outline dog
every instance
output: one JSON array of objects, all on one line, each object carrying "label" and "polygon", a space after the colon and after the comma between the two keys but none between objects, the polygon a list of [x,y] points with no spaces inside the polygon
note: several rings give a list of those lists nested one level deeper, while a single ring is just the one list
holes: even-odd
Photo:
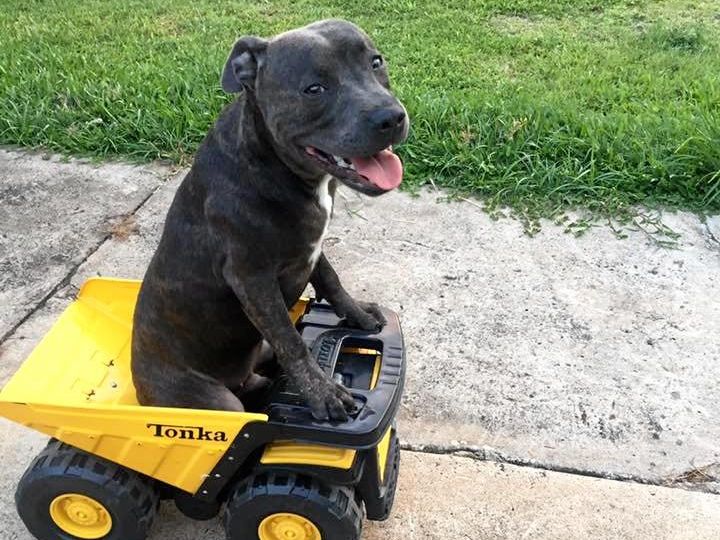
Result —
[{"label": "dog", "polygon": [[242,396],[266,383],[254,370],[263,357],[264,341],[270,346],[278,364],[307,402],[316,420],[345,421],[355,406],[349,390],[329,379],[315,362],[287,314],[309,283],[348,324],[371,332],[386,323],[376,304],[356,301],[347,293],[321,247],[327,232],[338,182],[367,195],[376,196],[394,189],[402,182],[403,164],[391,149],[408,137],[409,121],[406,109],[391,92],[385,61],[368,36],[354,24],[340,20],[325,20],[266,39],[247,35],[235,42],[220,78],[223,91],[238,95],[222,112],[202,143],[169,208],[161,239],[143,280],[135,310],[132,343],[132,375],[140,405],[244,411]]}]

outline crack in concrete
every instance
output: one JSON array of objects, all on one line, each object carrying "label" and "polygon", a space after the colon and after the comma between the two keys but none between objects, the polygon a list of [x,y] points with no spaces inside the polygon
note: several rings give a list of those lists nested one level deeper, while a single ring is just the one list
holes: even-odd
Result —
[{"label": "crack in concrete", "polygon": [[541,462],[536,460],[513,456],[509,456],[496,449],[490,447],[426,444],[409,444],[401,443],[401,449],[408,452],[463,457],[480,461],[491,462],[541,470],[615,481],[629,482],[652,486],[684,489],[690,491],[695,491],[712,494],[720,495],[720,478],[709,476],[702,482],[690,482],[682,480],[696,469],[667,478],[651,478],[630,474],[592,470]]},{"label": "crack in concrete", "polygon": [[[69,284],[79,268],[113,236],[113,231],[109,230],[95,245],[91,246],[86,254],[77,264],[73,265],[58,283],[45,295],[14,325],[0,337],[0,347],[26,322],[36,313],[45,307],[48,301],[56,295],[61,290]],[[128,216],[134,216],[147,202],[165,183],[165,182],[176,173],[170,172],[163,177],[161,182],[126,215]]]},{"label": "crack in concrete", "polygon": [[710,241],[714,243],[720,248],[720,240],[716,237],[712,231],[708,222],[706,218],[703,222],[707,235],[708,236]]}]

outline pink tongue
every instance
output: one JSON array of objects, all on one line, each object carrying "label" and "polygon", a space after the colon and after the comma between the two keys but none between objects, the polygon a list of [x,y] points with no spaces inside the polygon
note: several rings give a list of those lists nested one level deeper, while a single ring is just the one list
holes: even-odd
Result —
[{"label": "pink tongue", "polygon": [[355,168],[356,172],[365,177],[371,182],[383,190],[391,190],[399,186],[402,180],[403,174],[403,166],[399,157],[389,150],[384,150],[368,158],[360,157],[350,158]]}]

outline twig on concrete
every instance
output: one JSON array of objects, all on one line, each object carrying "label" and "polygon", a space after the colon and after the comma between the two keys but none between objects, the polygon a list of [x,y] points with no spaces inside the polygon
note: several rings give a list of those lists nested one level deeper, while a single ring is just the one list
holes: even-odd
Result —
[{"label": "twig on concrete", "polygon": [[361,214],[359,210],[355,210],[346,205],[346,210],[348,214],[352,216],[356,216],[366,221],[369,221],[369,219],[363,215]]},{"label": "twig on concrete", "polygon": [[465,197],[459,197],[459,199],[470,204],[479,208],[482,210],[486,210],[485,209],[483,206],[476,202],[472,200]]},{"label": "twig on concrete", "polygon": [[720,471],[720,463],[713,463],[698,467],[691,463],[692,468],[679,474],[667,479],[667,485],[680,484],[701,484],[720,481],[720,478],[715,471]]},{"label": "twig on concrete", "polygon": [[394,218],[390,218],[390,221],[402,223],[411,224],[415,224],[416,222],[414,221],[398,219]]}]

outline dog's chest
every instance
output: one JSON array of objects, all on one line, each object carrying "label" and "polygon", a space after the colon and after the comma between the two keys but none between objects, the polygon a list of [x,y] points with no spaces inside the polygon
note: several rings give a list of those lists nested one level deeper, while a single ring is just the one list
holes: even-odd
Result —
[{"label": "dog's chest", "polygon": [[310,268],[314,268],[322,252],[322,244],[327,233],[332,213],[333,205],[333,199],[330,193],[329,187],[331,176],[326,175],[319,184],[316,192],[318,205],[325,215],[323,227],[319,237],[311,243],[311,254],[309,260]]}]

